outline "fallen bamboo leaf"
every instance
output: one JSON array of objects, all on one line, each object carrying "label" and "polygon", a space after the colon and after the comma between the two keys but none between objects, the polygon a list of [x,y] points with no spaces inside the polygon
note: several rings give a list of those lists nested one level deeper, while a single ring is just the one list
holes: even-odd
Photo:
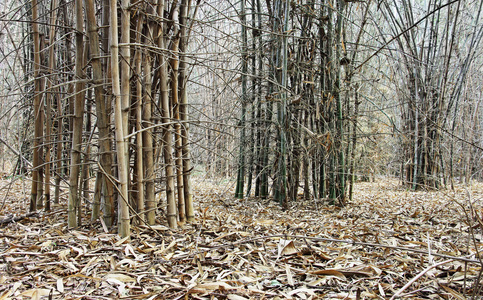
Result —
[{"label": "fallen bamboo leaf", "polygon": [[104,278],[106,281],[109,280],[113,279],[123,283],[128,282],[135,282],[136,280],[136,279],[130,276],[124,274],[116,273],[108,273]]},{"label": "fallen bamboo leaf", "polygon": [[64,293],[64,287],[63,280],[62,278],[58,278],[56,281],[56,286],[57,290],[61,293]]},{"label": "fallen bamboo leaf", "polygon": [[322,270],[310,271],[309,274],[317,275],[330,276],[334,276],[344,280],[346,279],[346,277],[343,273],[338,270],[333,269],[329,269],[327,270]]},{"label": "fallen bamboo leaf", "polygon": [[115,243],[115,246],[119,246],[128,241],[130,237],[128,236],[125,237],[121,239]]},{"label": "fallen bamboo leaf", "polygon": [[234,294],[228,294],[227,297],[228,300],[249,300],[249,298],[247,298]]},{"label": "fallen bamboo leaf", "polygon": [[21,293],[21,295],[25,297],[29,297],[32,299],[40,299],[41,297],[48,296],[51,292],[51,290],[49,289],[30,289]]},{"label": "fallen bamboo leaf", "polygon": [[13,294],[12,293],[11,291],[7,291],[5,292],[0,295],[0,300],[7,300],[12,299],[9,297]]},{"label": "fallen bamboo leaf", "polygon": [[298,253],[298,250],[296,249],[294,244],[293,241],[289,240],[280,239],[278,246],[278,256],[285,256],[292,255]]},{"label": "fallen bamboo leaf", "polygon": [[218,290],[230,290],[235,288],[233,287],[228,284],[224,282],[210,282],[212,283],[208,283],[198,284],[192,288],[191,288],[189,292],[192,293],[204,293],[213,291]]},{"label": "fallen bamboo leaf", "polygon": [[445,291],[449,293],[454,297],[461,300],[465,300],[466,298],[466,297],[459,293],[449,287],[444,285],[440,285]]}]

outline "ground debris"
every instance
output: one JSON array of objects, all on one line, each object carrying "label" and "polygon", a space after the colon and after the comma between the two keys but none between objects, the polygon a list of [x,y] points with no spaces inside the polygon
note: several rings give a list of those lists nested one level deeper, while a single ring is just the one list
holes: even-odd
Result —
[{"label": "ground debris", "polygon": [[[481,296],[481,287],[477,281],[481,268],[479,253],[483,240],[480,218],[482,214],[482,185],[455,191],[410,192],[404,189],[394,180],[385,179],[374,183],[358,183],[354,202],[344,207],[329,206],[317,201],[299,200],[284,212],[276,202],[252,198],[239,200],[231,197],[231,191],[222,192],[222,187],[204,182],[195,185],[197,209],[196,221],[173,232],[164,224],[135,227],[130,240],[121,240],[114,231],[105,233],[99,221],[69,231],[66,225],[66,211],[59,205],[53,213],[21,214],[26,204],[9,197],[0,216],[0,299],[208,299],[387,299],[395,296],[407,299],[466,299],[472,295]],[[449,259],[437,255],[455,257]]]}]

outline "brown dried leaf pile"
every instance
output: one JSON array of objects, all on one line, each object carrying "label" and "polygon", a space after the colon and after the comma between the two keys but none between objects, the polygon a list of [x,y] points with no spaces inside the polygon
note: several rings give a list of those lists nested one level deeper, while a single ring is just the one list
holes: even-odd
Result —
[{"label": "brown dried leaf pile", "polygon": [[307,299],[454,299],[481,298],[481,267],[479,251],[482,245],[483,185],[475,184],[468,188],[460,187],[455,191],[411,192],[400,187],[398,182],[387,179],[374,183],[358,183],[354,202],[343,208],[325,205],[321,202],[300,200],[287,211],[282,211],[278,204],[270,200],[250,199],[241,200],[233,199],[231,190],[203,181],[195,186],[197,211],[196,222],[173,232],[163,224],[135,227],[130,240],[120,239],[117,234],[103,231],[100,221],[71,230],[66,227],[66,209],[60,205],[50,212],[25,215],[28,200],[26,183],[14,182],[8,191],[8,182],[2,182],[1,195],[4,206],[0,214],[0,299]]}]

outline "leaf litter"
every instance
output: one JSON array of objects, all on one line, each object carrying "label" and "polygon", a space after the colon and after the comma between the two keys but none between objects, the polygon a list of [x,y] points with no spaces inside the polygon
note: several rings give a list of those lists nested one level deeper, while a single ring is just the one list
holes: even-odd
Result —
[{"label": "leaf litter", "polygon": [[91,222],[74,229],[67,229],[65,204],[55,205],[52,211],[25,214],[28,198],[23,182],[14,182],[8,195],[2,194],[4,208],[0,213],[0,299],[295,299],[453,299],[482,298],[480,251],[483,245],[483,184],[476,183],[468,187],[458,186],[454,190],[412,192],[405,189],[395,180],[386,179],[371,183],[357,183],[354,201],[345,207],[328,206],[322,201],[298,199],[286,212],[274,201],[251,198],[234,200],[232,191],[223,186],[201,180],[195,185],[196,221],[175,230],[169,229],[163,221],[153,226],[133,226],[131,239],[121,239],[115,232],[107,232],[101,221]]}]

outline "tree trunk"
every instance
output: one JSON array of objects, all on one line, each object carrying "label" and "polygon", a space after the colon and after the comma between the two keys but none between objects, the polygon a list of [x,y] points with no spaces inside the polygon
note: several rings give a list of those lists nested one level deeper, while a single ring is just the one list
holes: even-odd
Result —
[{"label": "tree trunk", "polygon": [[85,132],[89,134],[89,138],[86,139],[86,144],[85,148],[83,152],[83,162],[81,172],[81,185],[80,183],[81,188],[79,192],[79,202],[78,225],[80,225],[82,216],[81,211],[81,199],[85,203],[89,203],[89,190],[90,162],[91,140],[94,133],[92,130],[92,122],[91,118],[92,110],[92,89],[87,89],[86,113]]},{"label": "tree trunk", "polygon": [[[174,178],[172,152],[172,135],[171,133],[172,127],[170,123],[170,112],[168,83],[167,60],[164,53],[159,55],[160,65],[160,82],[162,115],[162,123],[164,123],[163,132],[163,152],[165,160],[166,186],[167,208],[167,217],[169,228],[177,228],[177,217],[176,200],[174,194]],[[165,36],[164,27],[161,22],[158,29],[158,47],[165,50]],[[163,16],[164,14],[165,0],[159,0],[158,7],[158,15]]]},{"label": "tree trunk", "polygon": [[[122,109],[123,109],[120,78],[119,73],[119,54],[118,33],[117,10],[117,0],[110,0],[111,22],[110,26],[111,48],[111,69],[113,94],[115,98],[115,106],[114,115],[115,129],[117,153],[118,171],[120,189],[119,194],[119,232],[122,238],[130,235],[130,224],[128,200],[128,169],[124,138],[125,134],[124,130],[125,126],[124,122]],[[126,10],[128,9],[126,0],[123,0],[122,7],[123,19],[129,16]],[[122,82],[123,88],[125,92],[125,84],[129,85],[129,76],[123,76],[123,80],[128,80]],[[123,57],[129,64],[129,48],[124,54],[128,57]],[[127,34],[124,31],[124,40]],[[130,97],[127,93],[124,97]],[[123,20],[125,25],[127,20]],[[127,30],[129,31],[129,25]]]},{"label": "tree trunk", "polygon": [[[155,222],[155,215],[156,203],[154,183],[155,174],[154,171],[154,161],[152,129],[147,129],[143,131],[143,158],[145,178],[146,186],[145,184],[146,193],[145,197],[146,207],[146,220],[149,225],[153,225]],[[143,126],[148,128],[153,124],[152,115],[152,82],[151,66],[152,60],[151,53],[146,51],[145,55],[144,64],[145,79],[144,80],[145,92],[143,102],[144,107],[143,112]],[[151,38],[153,35],[153,31],[150,24],[149,33]]]},{"label": "tree trunk", "polygon": [[180,8],[180,43],[179,50],[180,54],[179,75],[180,114],[181,126],[182,155],[183,163],[183,179],[184,189],[185,211],[187,221],[191,223],[194,219],[194,214],[193,201],[191,191],[190,179],[191,167],[190,163],[189,142],[188,105],[186,86],[187,82],[187,65],[186,61],[187,57],[184,53],[186,52],[190,33],[186,30],[188,25],[187,22],[188,15],[190,8],[190,1],[186,0],[182,0]]},{"label": "tree trunk", "polygon": [[56,152],[56,157],[55,180],[54,203],[58,205],[60,198],[60,185],[61,181],[62,163],[62,157],[63,147],[62,136],[63,126],[62,117],[59,116],[62,114],[62,105],[60,97],[56,97],[56,108],[57,114],[56,119],[54,127],[55,127],[57,131]]},{"label": "tree trunk", "polygon": [[72,144],[70,170],[69,185],[68,223],[70,228],[78,226],[78,218],[80,214],[79,187],[79,177],[81,162],[81,150],[83,126],[84,103],[85,85],[83,81],[84,77],[83,69],[84,65],[83,24],[82,0],[76,0],[75,3],[76,25],[75,44],[76,48],[75,65],[75,81],[74,114],[72,132]]},{"label": "tree trunk", "polygon": [[340,66],[342,46],[343,45],[342,36],[342,30],[344,17],[345,0],[338,0],[337,25],[335,39],[335,58],[334,65],[336,74],[335,79],[335,95],[337,107],[337,138],[335,143],[338,154],[338,164],[337,192],[336,196],[340,205],[344,205],[345,201],[345,194],[346,186],[345,180],[346,176],[345,171],[344,142],[344,131],[343,112],[341,96],[341,64]]},{"label": "tree trunk", "polygon": [[234,196],[241,200],[244,196],[245,174],[245,142],[246,144],[245,138],[246,132],[245,123],[246,115],[247,89],[248,54],[247,43],[247,28],[246,23],[245,0],[241,0],[240,3],[241,7],[240,12],[240,17],[242,29],[241,30],[242,48],[241,52],[242,64],[241,76],[242,86],[241,103],[242,107],[241,112],[241,116],[239,125],[240,129],[240,137],[239,156],[236,191]]},{"label": "tree trunk", "polygon": [[102,84],[104,83],[103,70],[100,56],[98,30],[95,18],[94,0],[86,0],[86,23],[89,40],[89,50],[93,76],[94,92],[96,107],[97,125],[99,132],[99,137],[98,141],[99,145],[100,158],[99,162],[102,175],[96,180],[101,180],[103,186],[106,192],[104,195],[104,220],[107,226],[112,226],[114,215],[114,188],[111,181],[112,175],[112,159],[109,126],[109,107],[106,103],[106,98],[104,94],[104,89]]},{"label": "tree trunk", "polygon": [[[142,51],[141,47],[137,47],[135,55],[136,81],[136,101],[135,105],[136,119],[136,160],[137,199],[137,215],[141,224],[145,219],[144,188],[144,182],[143,143],[142,124],[143,120],[142,115],[142,102],[143,98],[142,91]],[[136,44],[141,44],[141,32],[144,19],[142,14],[139,14],[137,18],[136,39]]]},{"label": "tree trunk", "polygon": [[40,159],[39,154],[42,136],[43,126],[40,113],[41,111],[41,97],[40,58],[40,35],[38,21],[38,4],[37,0],[32,0],[32,27],[34,50],[34,85],[34,97],[33,101],[34,111],[34,135],[32,169],[32,183],[31,188],[30,211],[35,211],[37,208],[37,194],[40,164]]},{"label": "tree trunk", "polygon": [[179,95],[178,91],[179,61],[178,57],[180,38],[179,20],[177,17],[178,13],[176,11],[173,15],[173,22],[175,29],[173,34],[175,35],[171,43],[172,55],[170,60],[171,72],[171,99],[173,110],[174,131],[175,145],[175,161],[176,171],[178,212],[179,222],[186,222],[185,209],[183,175],[182,148],[181,131],[180,116],[179,111],[180,111],[178,95]]},{"label": "tree trunk", "polygon": [[47,82],[47,91],[49,91],[46,96],[46,143],[45,166],[45,187],[44,191],[45,203],[45,210],[50,212],[51,206],[51,196],[50,192],[51,188],[50,184],[51,176],[51,151],[52,147],[51,143],[52,129],[52,102],[55,98],[55,94],[51,90],[54,79],[53,72],[55,69],[55,58],[54,53],[55,47],[54,47],[56,31],[57,11],[58,7],[57,0],[53,0],[51,3],[51,14],[50,21],[51,27],[49,33],[49,37],[50,49],[49,47],[48,71],[52,77]]}]

